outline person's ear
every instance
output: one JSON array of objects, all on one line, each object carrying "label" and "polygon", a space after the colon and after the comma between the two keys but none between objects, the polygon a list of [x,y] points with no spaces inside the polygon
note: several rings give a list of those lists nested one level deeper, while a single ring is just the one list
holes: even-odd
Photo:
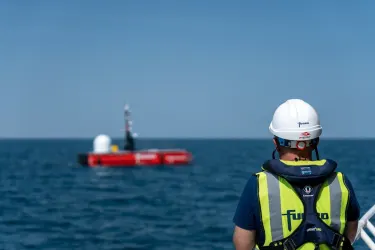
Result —
[{"label": "person's ear", "polygon": [[273,140],[275,147],[278,152],[280,151],[280,149],[277,142],[275,138],[273,138]]}]

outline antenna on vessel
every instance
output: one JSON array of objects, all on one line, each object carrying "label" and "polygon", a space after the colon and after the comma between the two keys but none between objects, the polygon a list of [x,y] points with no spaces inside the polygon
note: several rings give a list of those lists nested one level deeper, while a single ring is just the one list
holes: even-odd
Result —
[{"label": "antenna on vessel", "polygon": [[125,125],[125,132],[130,132],[132,128],[131,129],[132,122],[130,117],[131,113],[130,108],[128,104],[127,103],[124,107],[124,111]]}]

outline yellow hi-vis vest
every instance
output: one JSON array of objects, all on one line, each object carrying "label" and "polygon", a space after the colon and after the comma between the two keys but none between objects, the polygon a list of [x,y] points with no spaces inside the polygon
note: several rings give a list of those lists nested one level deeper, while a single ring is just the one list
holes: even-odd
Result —
[{"label": "yellow hi-vis vest", "polygon": [[[258,194],[260,206],[261,222],[264,230],[265,238],[264,244],[261,245],[257,244],[258,249],[291,249],[312,250],[316,249],[315,243],[309,242],[312,234],[324,235],[325,226],[327,226],[343,236],[347,221],[346,210],[349,203],[349,190],[346,186],[342,173],[338,172],[333,172],[315,192],[315,194],[311,194],[312,186],[307,186],[298,189],[293,186],[284,178],[265,170],[256,174],[258,178]],[[304,162],[280,161],[292,168],[297,165],[314,166],[321,166],[325,164],[325,160],[319,161],[306,161]],[[289,247],[283,244],[286,238],[290,237],[298,231],[303,244],[299,246]],[[343,249],[343,241],[338,244],[342,247],[335,248],[331,247],[329,243],[320,242],[318,249]],[[315,211],[305,215],[306,210],[304,203],[313,206],[316,201]],[[322,228],[321,220],[325,224]]]}]

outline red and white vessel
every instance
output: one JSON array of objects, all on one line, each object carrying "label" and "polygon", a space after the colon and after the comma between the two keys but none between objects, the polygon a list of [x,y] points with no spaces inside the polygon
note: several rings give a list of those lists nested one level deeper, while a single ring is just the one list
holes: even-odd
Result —
[{"label": "red and white vessel", "polygon": [[[123,148],[132,148],[129,150],[125,150],[119,151],[117,145],[112,145],[112,139],[107,135],[102,134],[97,136],[94,140],[93,145],[93,152],[84,153],[78,154],[78,163],[85,166],[96,167],[96,166],[107,167],[122,167],[145,166],[154,166],[169,165],[173,166],[190,164],[192,160],[192,154],[186,150],[182,149],[158,149],[132,150],[133,144],[133,136],[137,134],[131,134],[131,126],[129,106],[125,105],[126,139],[126,146]],[[127,145],[131,143],[131,146]]]}]

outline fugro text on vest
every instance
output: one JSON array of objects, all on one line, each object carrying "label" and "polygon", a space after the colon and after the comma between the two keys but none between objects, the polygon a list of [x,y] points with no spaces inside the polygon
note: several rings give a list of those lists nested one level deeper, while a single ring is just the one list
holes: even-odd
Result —
[{"label": "fugro text on vest", "polygon": [[[282,215],[287,217],[288,229],[290,232],[292,229],[292,220],[302,220],[304,213],[296,213],[296,211],[294,210],[286,210],[286,213],[282,214]],[[329,218],[329,214],[327,213],[318,213],[318,216],[322,219],[327,219]]]}]

